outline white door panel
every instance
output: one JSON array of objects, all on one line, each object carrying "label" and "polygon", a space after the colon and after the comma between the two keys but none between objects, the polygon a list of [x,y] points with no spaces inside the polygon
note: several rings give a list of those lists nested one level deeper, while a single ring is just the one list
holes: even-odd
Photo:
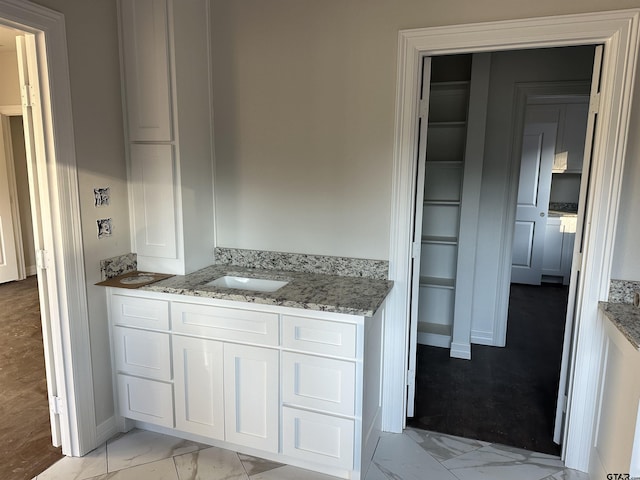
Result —
[{"label": "white door panel", "polygon": [[409,336],[409,351],[407,391],[406,417],[413,417],[415,406],[415,382],[412,377],[415,377],[417,349],[418,324],[419,320],[418,315],[420,291],[420,277],[421,249],[422,231],[427,231],[422,221],[416,219],[423,219],[425,174],[426,162],[427,130],[427,125],[429,105],[429,86],[431,82],[431,58],[425,57],[423,61],[421,103],[419,136],[418,141],[418,163],[416,175],[415,203],[414,207],[413,258],[411,265],[410,331]]},{"label": "white door panel", "polygon": [[272,452],[277,452],[279,443],[278,433],[279,423],[279,390],[278,381],[279,373],[278,350],[229,343],[224,345],[224,355],[225,439],[230,442]]},{"label": "white door panel", "polygon": [[511,282],[540,285],[544,248],[544,234],[548,212],[553,163],[555,155],[556,136],[558,125],[558,108],[550,106],[527,106],[522,144],[521,162],[514,235]]},{"label": "white door panel", "polygon": [[[23,93],[30,92],[29,98],[24,98],[22,107],[23,115],[25,146],[29,179],[31,206],[35,209],[32,220],[33,224],[34,244],[36,251],[45,251],[45,229],[42,216],[37,213],[42,210],[42,205],[46,205],[48,188],[45,179],[39,177],[38,171],[43,171],[46,158],[43,145],[44,132],[39,89],[36,47],[34,35],[27,34],[16,37],[19,78]],[[67,383],[64,369],[58,367],[57,360],[63,358],[60,332],[57,329],[58,325],[50,315],[56,309],[57,295],[50,290],[55,283],[55,279],[50,279],[48,275],[55,272],[54,258],[48,257],[48,269],[38,269],[37,275],[43,339],[48,398],[50,403],[50,420],[53,446],[62,446],[65,452],[71,450],[72,427],[67,421],[61,422],[60,416],[69,419],[69,410],[56,414],[55,398],[64,398]],[[29,85],[33,88],[25,88]]]},{"label": "white door panel", "polygon": [[570,367],[570,359],[573,348],[574,320],[576,313],[576,307],[579,303],[578,292],[583,292],[579,270],[583,267],[577,260],[582,258],[583,228],[586,214],[585,209],[587,202],[589,179],[591,169],[592,151],[593,144],[597,129],[597,116],[600,94],[600,83],[603,53],[603,45],[598,45],[595,50],[590,97],[589,113],[587,121],[584,144],[584,155],[582,163],[582,174],[574,240],[569,292],[565,324],[560,374],[553,437],[554,443],[563,444],[562,456],[565,457],[567,445],[566,439],[567,431],[565,427],[568,410]]}]

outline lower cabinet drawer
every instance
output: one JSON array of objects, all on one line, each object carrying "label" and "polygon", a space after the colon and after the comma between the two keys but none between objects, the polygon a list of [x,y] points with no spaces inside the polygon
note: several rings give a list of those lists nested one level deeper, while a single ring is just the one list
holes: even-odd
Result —
[{"label": "lower cabinet drawer", "polygon": [[161,330],[169,330],[169,303],[163,300],[133,297],[122,295],[113,295],[111,302],[111,314],[113,323]]},{"label": "lower cabinet drawer", "polygon": [[114,347],[116,368],[121,372],[166,381],[171,380],[171,355],[169,334],[165,333],[139,330],[125,327],[115,326],[113,330]]},{"label": "lower cabinet drawer", "polygon": [[172,328],[175,333],[202,336],[215,339],[253,343],[272,346],[279,345],[279,318],[277,313],[255,311],[229,308],[206,305],[172,302],[171,307]]},{"label": "lower cabinet drawer", "polygon": [[355,364],[351,362],[289,352],[282,352],[282,394],[284,403],[326,411],[332,413],[355,415]]},{"label": "lower cabinet drawer", "polygon": [[335,417],[287,407],[283,407],[282,418],[283,425],[282,434],[282,448],[285,455],[325,465],[352,470],[354,459],[354,420]]},{"label": "lower cabinet drawer", "polygon": [[121,416],[162,426],[173,428],[174,424],[173,390],[171,384],[119,374],[117,379],[119,411]]},{"label": "lower cabinet drawer", "polygon": [[284,347],[314,353],[352,358],[356,357],[357,326],[353,324],[301,317],[282,315],[282,341]]}]

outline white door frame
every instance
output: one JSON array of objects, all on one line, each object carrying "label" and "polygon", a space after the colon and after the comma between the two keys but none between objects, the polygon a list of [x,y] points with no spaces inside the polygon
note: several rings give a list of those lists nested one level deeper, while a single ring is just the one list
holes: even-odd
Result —
[{"label": "white door frame", "polygon": [[385,379],[383,429],[389,431],[401,431],[405,423],[408,350],[411,241],[413,202],[416,175],[417,117],[420,64],[422,56],[594,44],[605,44],[603,63],[599,120],[594,144],[593,173],[590,179],[590,195],[586,209],[585,243],[581,264],[582,279],[576,311],[576,329],[564,455],[565,465],[587,472],[594,424],[597,386],[595,374],[599,365],[599,340],[602,334],[602,325],[598,319],[598,301],[607,299],[609,286],[622,174],[628,135],[628,128],[638,49],[638,24],[640,9],[439,27],[400,31],[399,37],[390,249],[390,278],[395,282],[388,303],[391,321],[386,323],[384,375]]},{"label": "white door frame", "polygon": [[38,139],[45,158],[37,162],[37,172],[40,182],[40,205],[31,205],[42,220],[45,249],[48,253],[49,266],[47,270],[50,325],[56,350],[53,360],[56,364],[59,415],[62,450],[65,455],[81,456],[96,447],[96,430],[91,363],[83,247],[81,230],[77,170],[76,163],[65,25],[62,14],[23,0],[0,0],[0,23],[35,35],[41,96],[44,138]]}]

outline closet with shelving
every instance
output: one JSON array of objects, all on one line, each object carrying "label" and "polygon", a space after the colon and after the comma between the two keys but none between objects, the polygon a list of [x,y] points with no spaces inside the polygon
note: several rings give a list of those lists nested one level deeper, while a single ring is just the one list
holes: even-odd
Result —
[{"label": "closet with shelving", "polygon": [[416,221],[414,239],[414,255],[420,275],[414,275],[414,291],[417,295],[418,343],[451,349],[451,356],[470,359],[471,294],[475,256],[478,211],[484,144],[484,117],[488,92],[490,54],[475,54],[425,58],[423,81],[423,96],[420,107],[421,142],[419,152],[416,204]]}]

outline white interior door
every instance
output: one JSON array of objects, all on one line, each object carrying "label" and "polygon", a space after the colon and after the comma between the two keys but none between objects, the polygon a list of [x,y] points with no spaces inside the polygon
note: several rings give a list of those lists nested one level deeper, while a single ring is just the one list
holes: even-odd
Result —
[{"label": "white interior door", "polygon": [[566,442],[562,439],[568,406],[569,369],[571,353],[573,351],[574,323],[576,308],[580,301],[578,294],[583,289],[579,286],[584,279],[580,278],[580,271],[582,267],[582,254],[583,246],[585,210],[587,202],[588,189],[591,167],[593,142],[596,130],[600,93],[600,83],[603,53],[603,46],[599,45],[595,48],[588,117],[586,130],[581,181],[576,224],[576,234],[574,244],[567,309],[565,324],[560,374],[553,437],[554,443],[563,443],[563,459],[565,455]]},{"label": "white interior door", "polygon": [[419,106],[418,135],[418,157],[415,187],[412,260],[412,277],[410,307],[410,322],[408,370],[406,416],[413,417],[415,406],[415,381],[417,352],[419,292],[422,230],[422,224],[425,178],[428,116],[429,102],[429,91],[431,80],[431,58],[425,56],[423,60],[422,89]]},{"label": "white interior door", "polygon": [[522,144],[521,162],[513,245],[511,281],[517,283],[540,285],[544,248],[544,241],[549,202],[558,123],[558,107],[537,106],[527,106]]},{"label": "white interior door", "polygon": [[4,283],[20,279],[19,270],[19,265],[16,244],[16,233],[14,229],[14,218],[11,194],[9,168],[9,162],[11,158],[7,143],[9,132],[5,132],[5,127],[7,123],[2,121],[0,124],[0,283]]},{"label": "white interior door", "polygon": [[60,393],[65,391],[65,380],[63,368],[56,368],[56,358],[62,358],[61,347],[54,339],[61,337],[52,333],[53,325],[50,315],[51,310],[50,301],[49,289],[54,280],[48,277],[55,272],[52,258],[45,260],[45,243],[40,205],[48,199],[40,193],[48,191],[44,180],[38,177],[36,163],[46,165],[43,141],[42,113],[40,99],[39,79],[37,71],[37,60],[35,39],[34,35],[27,34],[16,37],[19,77],[21,88],[24,131],[28,174],[29,178],[34,242],[39,265],[37,271],[47,386],[50,409],[52,440],[54,446],[66,445],[71,434],[66,428],[63,433],[59,416],[63,402],[57,400],[65,397]]}]

